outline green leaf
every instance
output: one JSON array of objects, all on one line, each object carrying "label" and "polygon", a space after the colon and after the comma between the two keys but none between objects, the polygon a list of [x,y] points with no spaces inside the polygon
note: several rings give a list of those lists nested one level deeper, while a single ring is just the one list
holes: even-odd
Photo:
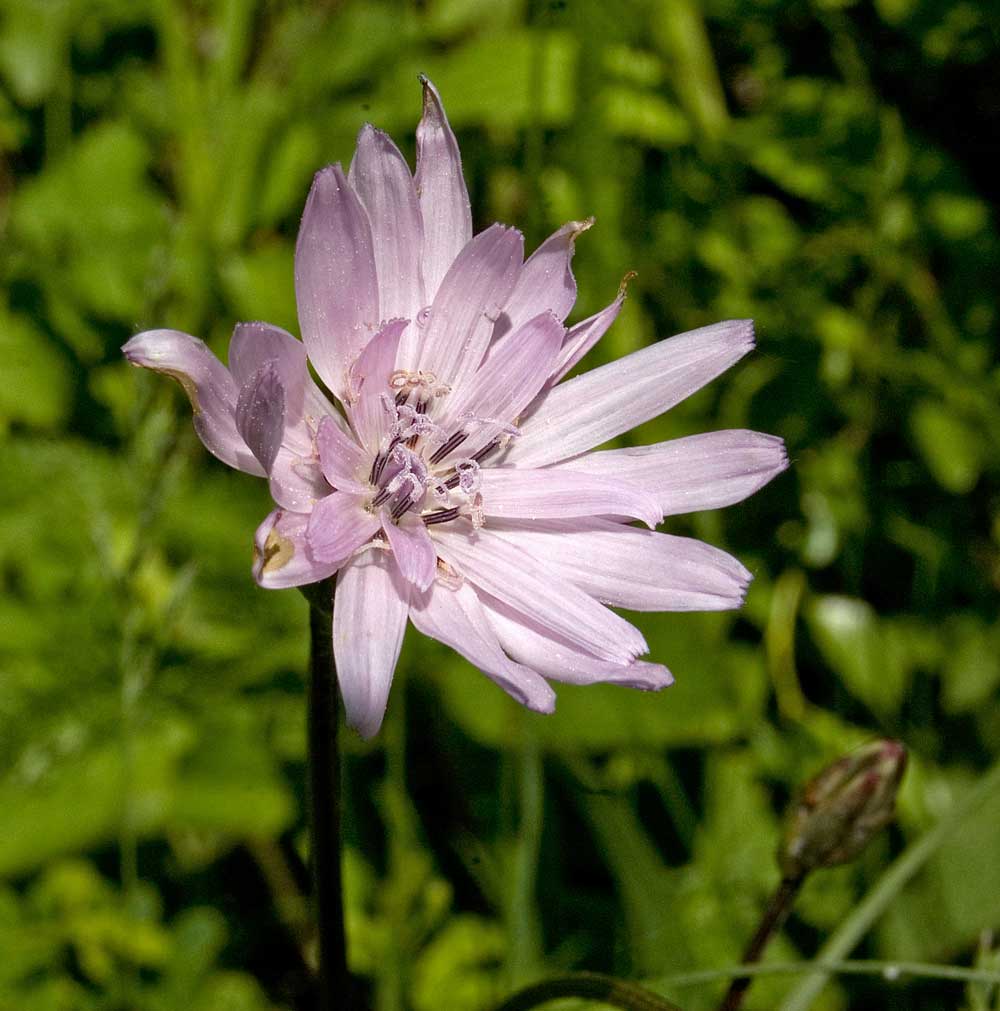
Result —
[{"label": "green leaf", "polygon": [[917,403],[912,410],[910,420],[917,447],[932,475],[943,488],[955,494],[966,494],[975,486],[979,479],[983,464],[984,443],[982,434],[976,431],[949,407],[936,401],[924,400]]}]

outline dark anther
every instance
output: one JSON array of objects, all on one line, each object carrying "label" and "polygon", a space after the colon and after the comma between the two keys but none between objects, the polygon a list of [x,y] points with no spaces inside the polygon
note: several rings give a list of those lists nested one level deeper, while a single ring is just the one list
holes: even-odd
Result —
[{"label": "dark anther", "polygon": [[433,464],[440,462],[446,456],[465,441],[468,436],[464,431],[458,431],[453,434],[442,446],[438,448],[430,458],[430,463]]},{"label": "dark anther", "polygon": [[459,508],[450,508],[423,515],[422,518],[425,525],[430,525],[447,522],[457,518],[459,514]]}]

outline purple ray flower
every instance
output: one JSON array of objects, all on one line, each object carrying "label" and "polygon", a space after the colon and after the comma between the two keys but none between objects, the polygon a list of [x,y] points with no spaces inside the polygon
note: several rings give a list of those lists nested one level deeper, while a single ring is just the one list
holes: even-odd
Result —
[{"label": "purple ray flower", "polygon": [[[226,369],[199,339],[174,330],[151,330],[133,337],[123,349],[129,361],[180,380],[193,404],[195,426],[207,449],[230,466],[268,479],[276,507],[255,532],[254,577],[265,588],[295,587],[337,575],[332,641],[348,722],[367,738],[380,728],[407,620],[460,653],[526,707],[548,713],[556,700],[547,679],[582,684],[604,681],[655,691],[673,681],[666,667],[637,659],[648,650],[641,633],[606,605],[642,610],[714,610],[740,607],[751,576],[736,559],[700,541],[654,532],[663,516],[740,502],[788,466],[783,442],[751,431],[721,431],[639,448],[591,452],[595,447],[662,413],[708,383],[753,348],[752,322],[729,320],[670,338],[566,382],[559,382],[608,329],[622,306],[624,291],[603,311],[569,328],[563,325],[577,294],[570,266],[575,240],[592,222],[569,222],[525,260],[521,233],[496,223],[474,237],[457,144],[435,89],[426,79],[415,176],[388,135],[365,125],[347,175],[338,164],[318,172],[308,198],[296,247],[295,282],[302,341],[265,322],[236,325]],[[307,358],[340,409],[310,377]]]}]

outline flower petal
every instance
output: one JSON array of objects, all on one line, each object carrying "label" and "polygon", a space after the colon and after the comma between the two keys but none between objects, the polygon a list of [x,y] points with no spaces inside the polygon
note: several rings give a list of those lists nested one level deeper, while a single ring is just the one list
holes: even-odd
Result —
[{"label": "flower petal", "polygon": [[642,635],[630,624],[594,600],[544,563],[516,545],[488,530],[479,530],[473,535],[470,525],[462,521],[436,527],[434,533],[439,556],[478,587],[521,612],[534,615],[538,621],[576,645],[614,662],[626,663],[648,650]]},{"label": "flower petal", "polygon": [[494,536],[532,555],[537,564],[606,604],[638,611],[710,611],[740,608],[752,576],[733,556],[697,540],[649,531],[608,520],[595,518],[586,520],[547,521],[530,524],[499,523],[491,527]]},{"label": "flower petal", "polygon": [[319,562],[312,556],[306,534],[309,515],[276,509],[268,515],[255,532],[253,574],[255,581],[262,587],[274,589],[299,586],[323,580],[335,573],[339,563]]},{"label": "flower petal", "polygon": [[433,302],[425,328],[418,360],[419,369],[432,372],[439,381],[456,388],[479,367],[489,343],[494,323],[516,282],[523,258],[523,237],[515,230],[495,224],[471,240],[459,254],[443,279]]},{"label": "flower petal", "polygon": [[[294,512],[309,513],[317,501],[330,493],[331,489],[323,475],[318,459],[312,456],[304,457],[286,444],[279,449],[270,474],[269,486],[271,495],[275,502],[284,509]],[[290,432],[286,427],[286,438]]]},{"label": "flower petal", "polygon": [[561,322],[566,318],[576,301],[577,287],[571,268],[576,238],[594,224],[594,218],[568,222],[540,245],[524,264],[515,287],[494,330],[494,340],[540,314],[548,311]]},{"label": "flower petal", "polygon": [[240,390],[235,411],[235,417],[237,429],[266,472],[270,473],[281,445],[285,427],[285,391],[280,377],[276,360],[265,361]]},{"label": "flower petal", "polygon": [[349,370],[350,386],[348,402],[348,409],[354,429],[364,446],[373,454],[377,451],[388,427],[388,417],[380,399],[382,392],[389,393],[388,378],[394,370],[401,337],[407,326],[407,320],[397,319],[388,322],[368,344]]},{"label": "flower petal", "polygon": [[347,367],[371,338],[379,318],[377,278],[370,225],[363,206],[337,164],[317,172],[306,203],[296,245],[295,262],[295,283],[299,322],[309,358],[327,387],[340,399],[344,399]]},{"label": "flower petal", "polygon": [[284,392],[286,420],[289,425],[294,424],[303,416],[305,386],[309,377],[306,350],[301,341],[279,327],[261,322],[237,323],[230,342],[228,356],[230,372],[241,390],[267,361],[274,361]]},{"label": "flower petal", "polygon": [[[458,390],[446,400],[441,420],[442,425],[459,424],[464,413],[503,423],[512,422],[533,399],[541,388],[559,352],[565,331],[562,325],[547,311],[528,321],[496,344],[477,372]],[[459,450],[463,456],[470,456],[495,435],[495,429],[477,433],[473,425],[469,439]]]},{"label": "flower petal", "polygon": [[179,382],[190,400],[194,413],[194,426],[205,447],[220,460],[234,468],[258,476],[265,476],[265,472],[238,431],[234,417],[238,393],[237,385],[229,372],[201,340],[176,330],[158,329],[143,332],[131,338],[121,349],[129,363],[168,375]]},{"label": "flower petal", "polygon": [[600,339],[616,319],[624,303],[625,295],[625,282],[623,282],[618,295],[612,303],[596,314],[574,325],[567,333],[560,353],[547,385],[554,385],[579,362]]},{"label": "flower petal", "polygon": [[333,640],[335,663],[347,721],[362,737],[370,738],[378,732],[384,716],[388,696],[406,627],[409,591],[386,552],[379,550],[369,550],[346,564],[338,574],[334,601]]},{"label": "flower petal", "polygon": [[434,580],[436,573],[437,554],[436,549],[424,523],[417,514],[411,512],[406,514],[395,524],[386,518],[383,522],[383,529],[403,578],[414,585],[420,591],[427,590]]},{"label": "flower petal", "polygon": [[378,283],[379,306],[382,318],[399,317],[412,320],[425,304],[420,260],[423,244],[423,228],[415,186],[405,159],[388,135],[366,124],[359,134],[356,151],[348,173],[348,180],[360,198],[370,221]]},{"label": "flower petal", "polygon": [[363,509],[363,501],[360,497],[343,492],[334,492],[316,502],[310,515],[307,532],[311,554],[320,562],[342,563],[376,533],[380,525],[379,518]]},{"label": "flower petal", "polygon": [[787,468],[788,459],[783,440],[775,436],[744,430],[728,430],[696,435],[647,446],[590,453],[559,464],[557,468],[623,480],[639,485],[655,496],[665,516],[723,507],[742,501]]},{"label": "flower petal", "polygon": [[753,348],[753,323],[747,319],[714,324],[667,339],[568,381],[545,393],[537,410],[523,423],[521,437],[511,446],[506,459],[521,466],[537,467],[562,460],[590,449],[662,413],[711,381]]},{"label": "flower petal", "polygon": [[568,683],[582,685],[605,682],[646,690],[658,690],[671,684],[674,679],[665,666],[636,660],[628,664],[615,664],[580,649],[538,623],[529,615],[517,612],[500,601],[485,595],[481,601],[503,649],[514,659],[550,678]]},{"label": "flower petal", "polygon": [[416,132],[417,154],[415,181],[423,224],[423,253],[422,260],[425,294],[428,302],[433,300],[441,282],[454,260],[472,238],[472,219],[469,197],[463,176],[458,145],[447,119],[437,91],[427,78],[422,77],[423,95],[423,115]]},{"label": "flower petal", "polygon": [[409,616],[416,628],[424,634],[441,642],[458,652],[520,703],[537,712],[551,713],[555,706],[555,694],[545,680],[534,671],[513,661],[503,651],[474,589],[466,583],[453,590],[439,581],[431,591],[413,600]]},{"label": "flower petal", "polygon": [[662,521],[663,516],[655,497],[636,484],[616,479],[553,469],[528,469],[517,467],[484,469],[481,473],[481,488],[485,516],[527,520],[614,515],[640,519],[652,528]]},{"label": "flower petal", "polygon": [[323,474],[329,484],[335,489],[355,495],[363,495],[371,491],[364,472],[367,458],[355,441],[336,424],[332,417],[326,417],[320,424],[316,439]]}]

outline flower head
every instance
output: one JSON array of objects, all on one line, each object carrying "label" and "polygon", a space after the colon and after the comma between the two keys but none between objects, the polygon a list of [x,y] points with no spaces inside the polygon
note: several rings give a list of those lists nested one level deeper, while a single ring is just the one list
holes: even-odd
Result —
[{"label": "flower head", "polygon": [[[262,587],[289,587],[337,577],[332,639],[348,721],[367,737],[380,727],[406,623],[453,648],[530,709],[551,712],[555,698],[547,679],[573,683],[612,682],[644,689],[660,689],[673,681],[667,668],[637,659],[648,650],[640,632],[606,605],[642,610],[709,610],[739,607],[751,576],[737,560],[701,542],[632,526],[635,519],[653,529],[665,516],[739,502],[787,466],[782,440],[749,431],[717,432],[634,449],[591,452],[595,447],[660,414],[720,374],[754,346],[751,321],[723,322],[671,338],[566,382],[560,381],[607,330],[622,307],[624,289],[606,309],[568,328],[563,324],[577,296],[571,265],[575,240],[592,222],[569,222],[525,260],[521,233],[497,223],[474,236],[458,147],[435,88],[425,79],[415,176],[387,134],[364,126],[348,173],[335,164],[317,173],[307,201],[296,248],[295,282],[302,341],[267,323],[238,324],[225,368],[200,340],[174,330],[152,330],[134,336],[122,349],[131,362],[178,378],[191,398],[196,429],[208,449],[231,467],[268,478],[276,507],[256,530],[254,576]],[[307,358],[340,409],[310,377]]]}]

